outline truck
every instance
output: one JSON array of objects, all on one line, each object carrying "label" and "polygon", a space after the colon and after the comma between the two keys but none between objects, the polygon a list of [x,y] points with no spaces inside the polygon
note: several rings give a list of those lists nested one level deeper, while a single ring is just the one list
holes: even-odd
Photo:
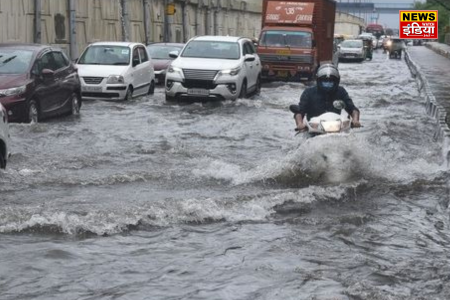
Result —
[{"label": "truck", "polygon": [[378,40],[383,35],[385,35],[385,31],[382,25],[381,24],[371,23],[373,24],[368,24],[366,27],[365,32],[372,33]]},{"label": "truck", "polygon": [[334,42],[334,30],[336,6],[336,2],[332,0],[293,0],[287,1],[263,0],[262,13],[262,27],[257,46],[257,53],[260,58],[262,66],[261,79],[267,81],[275,80],[298,81],[307,81],[314,78],[317,68],[323,63],[333,63],[337,64],[338,56],[335,52],[337,48]]}]

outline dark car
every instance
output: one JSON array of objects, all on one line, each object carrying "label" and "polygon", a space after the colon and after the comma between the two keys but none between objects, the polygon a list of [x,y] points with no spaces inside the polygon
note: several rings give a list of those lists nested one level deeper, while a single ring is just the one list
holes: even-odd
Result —
[{"label": "dark car", "polygon": [[179,43],[153,43],[148,45],[147,46],[147,50],[152,59],[154,70],[156,83],[160,83],[164,84],[166,71],[167,68],[170,64],[173,58],[169,57],[169,52],[176,51],[181,52],[181,51],[185,44]]},{"label": "dark car", "polygon": [[16,122],[36,122],[48,117],[64,114],[78,114],[81,106],[80,83],[76,68],[61,49],[46,45],[32,44],[0,44],[0,102],[7,110],[9,121]]}]

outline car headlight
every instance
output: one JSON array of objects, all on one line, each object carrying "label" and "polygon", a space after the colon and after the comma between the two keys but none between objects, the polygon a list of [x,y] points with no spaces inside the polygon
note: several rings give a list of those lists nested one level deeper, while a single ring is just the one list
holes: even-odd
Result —
[{"label": "car headlight", "polygon": [[180,78],[184,79],[184,77],[183,70],[180,68],[172,66],[169,66],[167,69],[167,73],[174,75],[178,75]]},{"label": "car headlight", "polygon": [[124,79],[123,76],[117,75],[112,75],[110,76],[109,76],[107,80],[107,84],[119,84],[124,83]]},{"label": "car headlight", "polygon": [[224,70],[220,71],[219,71],[218,75],[227,75],[234,76],[238,75],[241,70],[241,67],[236,67],[238,68]]},{"label": "car headlight", "polygon": [[10,96],[19,95],[25,93],[26,89],[26,85],[21,86],[7,89],[4,89],[0,90],[0,96]]}]

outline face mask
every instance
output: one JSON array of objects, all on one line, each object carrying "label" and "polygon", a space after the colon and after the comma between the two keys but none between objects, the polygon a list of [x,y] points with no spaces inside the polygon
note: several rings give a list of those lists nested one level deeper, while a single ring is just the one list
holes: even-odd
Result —
[{"label": "face mask", "polygon": [[324,81],[326,82],[322,82],[322,87],[326,89],[332,89],[334,86],[334,82],[328,81]]},{"label": "face mask", "polygon": [[335,83],[332,81],[323,81],[319,84],[321,84],[321,88],[326,92],[330,92],[334,89]]}]

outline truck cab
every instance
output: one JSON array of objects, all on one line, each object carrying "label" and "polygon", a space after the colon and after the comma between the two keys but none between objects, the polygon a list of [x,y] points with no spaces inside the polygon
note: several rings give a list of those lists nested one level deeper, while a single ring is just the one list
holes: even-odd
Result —
[{"label": "truck cab", "polygon": [[309,79],[312,70],[316,68],[317,64],[315,50],[314,34],[310,28],[303,28],[301,31],[296,28],[284,27],[264,27],[261,33],[257,50],[261,59],[263,69],[262,76],[264,78],[290,79],[294,80]]},{"label": "truck cab", "polygon": [[307,81],[313,79],[319,64],[337,62],[336,48],[334,44],[334,26],[336,6],[335,0],[292,0],[288,2],[275,0],[263,0],[262,21],[262,28],[257,49],[262,65],[262,80]]}]

